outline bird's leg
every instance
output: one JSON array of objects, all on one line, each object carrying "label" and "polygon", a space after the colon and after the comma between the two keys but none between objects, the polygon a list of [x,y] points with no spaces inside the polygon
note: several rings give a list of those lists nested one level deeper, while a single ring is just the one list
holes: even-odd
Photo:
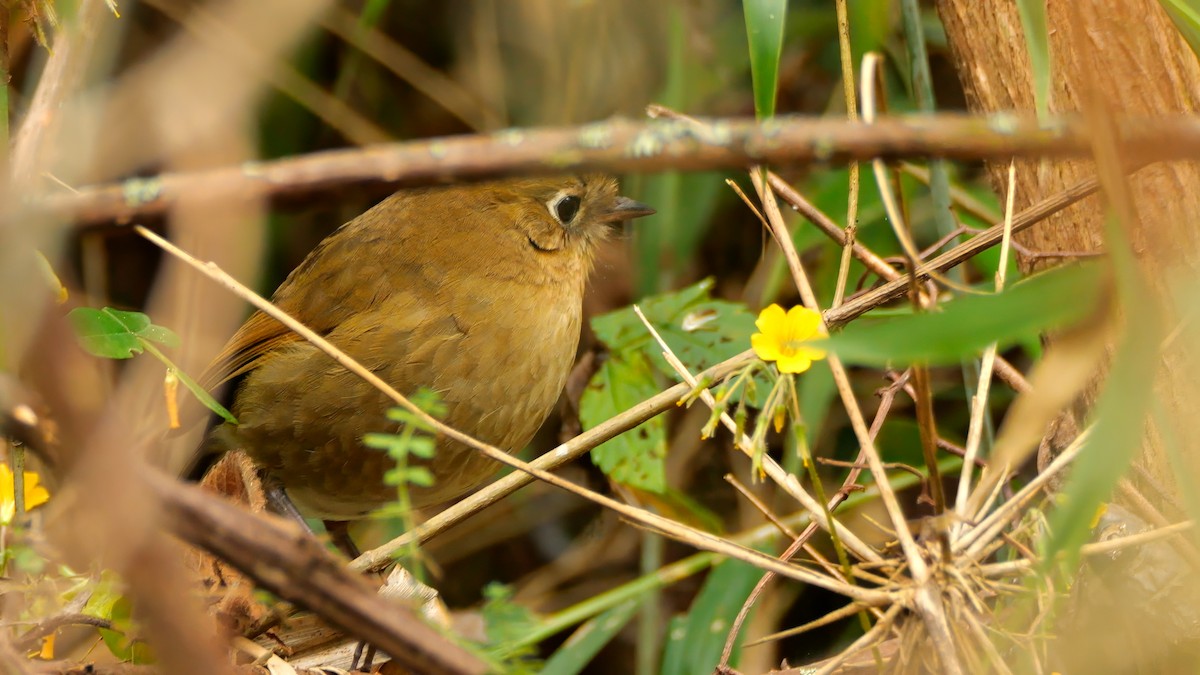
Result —
[{"label": "bird's leg", "polygon": [[[279,482],[264,474],[260,474],[268,508],[277,514],[300,523],[311,534],[315,534]],[[349,521],[323,521],[330,539],[338,549],[352,560],[360,554],[349,534]],[[354,671],[359,669],[359,662],[365,647],[366,651],[361,670],[370,671],[376,650],[374,646],[361,641],[356,646],[350,670]]]},{"label": "bird's leg", "polygon": [[[375,647],[364,642],[359,642],[355,650],[349,670],[353,672],[361,671],[365,672],[369,672],[372,666],[376,651]],[[359,659],[363,657],[364,647],[366,651],[365,657],[360,667]]]},{"label": "bird's leg", "polygon": [[[269,509],[279,515],[299,523],[311,534],[315,534],[286,492],[282,484],[268,475],[260,475]],[[324,525],[331,541],[342,553],[352,560],[358,557],[360,553],[349,534],[349,521],[343,521],[323,520]]]},{"label": "bird's leg", "polygon": [[342,521],[324,520],[323,522],[327,532],[331,540],[336,547],[351,560],[355,559],[361,554],[349,533],[349,521]]}]

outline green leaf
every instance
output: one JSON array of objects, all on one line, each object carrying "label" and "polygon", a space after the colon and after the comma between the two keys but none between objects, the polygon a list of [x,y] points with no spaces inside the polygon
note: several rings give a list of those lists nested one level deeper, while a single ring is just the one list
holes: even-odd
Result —
[{"label": "green leaf", "polygon": [[[755,317],[740,303],[711,299],[710,294],[714,281],[710,278],[675,292],[650,297],[638,304],[647,318],[687,368],[694,373],[745,351],[749,346],[750,335],[755,331]],[[662,373],[674,379],[680,379],[661,354],[662,350],[632,308],[628,307],[594,318],[592,326],[598,338],[614,352],[641,350]]]},{"label": "green leaf", "polygon": [[749,47],[756,115],[760,120],[774,116],[779,63],[782,51],[784,27],[787,11],[787,0],[742,0]]},{"label": "green leaf", "polygon": [[429,487],[433,485],[435,481],[433,474],[426,467],[407,467],[403,468],[393,468],[384,473],[384,482],[389,485],[398,486],[403,484],[421,487]]},{"label": "green leaf", "polygon": [[[136,335],[135,323],[131,326],[114,314],[115,310],[99,310],[91,308],[80,307],[72,310],[67,317],[76,333],[82,347],[91,354],[105,358],[120,359],[130,358],[143,351],[142,341]],[[119,312],[123,315],[132,315],[135,320],[138,316],[146,322],[144,327],[150,324],[149,318],[143,314]]]},{"label": "green leaf", "polygon": [[130,602],[120,593],[115,575],[105,571],[95,586],[84,607],[83,614],[111,621],[112,629],[98,629],[103,641],[113,655],[123,661],[142,664],[154,662],[153,655],[146,643],[132,639],[129,635],[133,629]]},{"label": "green leaf", "polygon": [[1033,76],[1035,107],[1039,119],[1045,119],[1048,115],[1048,108],[1051,80],[1051,63],[1049,45],[1049,34],[1046,13],[1046,4],[1048,0],[1017,0],[1017,6],[1021,22]]},{"label": "green leaf", "polygon": [[976,354],[993,341],[1002,347],[1044,331],[1074,323],[1088,317],[1098,310],[1103,294],[1100,264],[1065,266],[1027,279],[998,294],[961,297],[941,305],[936,311],[906,316],[896,316],[883,320],[860,320],[819,344],[850,362],[873,365],[920,363],[941,364],[954,363]]},{"label": "green leaf", "polygon": [[369,432],[363,435],[362,440],[363,444],[371,448],[385,451],[392,454],[394,448],[403,446],[404,442],[398,435],[376,432]]},{"label": "green leaf", "polygon": [[581,625],[546,662],[542,670],[542,675],[574,675],[580,672],[590,663],[594,656],[624,628],[636,613],[640,603],[634,599],[615,606]]},{"label": "green leaf", "polygon": [[[737,614],[762,573],[758,568],[740,561],[726,560],[713,568],[687,614],[672,620],[660,673],[664,675],[685,675],[693,673],[712,673],[719,662],[728,633]],[[730,665],[736,665],[737,647],[743,637],[739,635]]]},{"label": "green leaf", "polygon": [[1164,323],[1154,303],[1146,299],[1153,296],[1142,267],[1135,258],[1133,242],[1128,240],[1128,232],[1117,213],[1120,209],[1112,209],[1104,221],[1106,240],[1114,273],[1118,299],[1124,314],[1122,335],[1103,391],[1093,411],[1094,428],[1072,469],[1063,493],[1064,503],[1051,517],[1052,536],[1043,559],[1050,562],[1058,551],[1068,552],[1067,564],[1073,567],[1081,546],[1089,535],[1093,516],[1101,503],[1107,499],[1144,441],[1146,419],[1155,396],[1153,375],[1160,365],[1162,336],[1158,330]]},{"label": "green leaf", "polygon": [[144,351],[143,340],[160,343],[170,347],[179,346],[179,338],[175,333],[165,327],[154,325],[148,316],[142,313],[118,310],[107,308],[99,309],[80,307],[72,310],[67,316],[85,350],[97,356],[116,359],[126,359]]},{"label": "green leaf", "polygon": [[131,603],[127,598],[121,596],[112,607],[110,618],[112,622],[113,629],[98,628],[98,630],[106,646],[113,655],[120,660],[135,664],[150,664],[155,662],[154,655],[148,644],[132,636],[133,627]]},{"label": "green leaf", "polygon": [[[612,479],[623,484],[657,493],[663,492],[666,488],[664,459],[666,452],[666,436],[665,425],[661,417],[656,417],[596,447],[591,454],[594,463]],[[649,364],[639,352],[613,353],[600,367],[582,396],[580,404],[580,418],[584,428],[591,428],[625,410],[656,394],[658,390]]]},{"label": "green leaf", "polygon": [[536,654],[535,645],[524,645],[523,637],[536,629],[540,623],[537,615],[527,608],[512,601],[512,589],[504,584],[493,582],[486,586],[483,593],[486,600],[481,610],[485,625],[485,632],[490,654],[506,660],[527,658]]}]

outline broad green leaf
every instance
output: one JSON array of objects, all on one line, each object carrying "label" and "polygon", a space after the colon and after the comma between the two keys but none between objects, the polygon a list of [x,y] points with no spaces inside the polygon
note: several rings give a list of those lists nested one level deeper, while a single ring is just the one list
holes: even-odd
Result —
[{"label": "broad green leaf", "polygon": [[892,317],[882,320],[858,320],[821,344],[849,362],[873,365],[920,363],[940,364],[953,363],[976,354],[994,341],[1002,347],[1044,331],[1071,324],[1089,316],[1098,310],[1103,294],[1101,279],[1102,267],[1094,264],[1064,267],[1029,278],[998,294],[962,297],[949,301],[928,313]]},{"label": "broad green leaf", "polygon": [[787,0],[743,0],[744,15],[749,46],[756,115],[760,120],[774,116],[779,63],[782,51],[784,27],[787,11]]},{"label": "broad green leaf", "polygon": [[591,662],[592,658],[624,628],[636,613],[640,602],[631,600],[610,609],[581,625],[546,662],[541,675],[574,675],[580,672]]},{"label": "broad green leaf", "polygon": [[1038,117],[1044,120],[1048,115],[1048,109],[1052,71],[1049,46],[1049,35],[1046,11],[1047,0],[1017,0],[1017,6],[1021,22],[1033,76],[1035,107]]},{"label": "broad green leaf", "polygon": [[[751,565],[736,560],[726,560],[713,568],[687,614],[672,620],[663,658],[662,675],[689,675],[693,673],[711,673],[719,663],[726,639],[736,616],[751,591],[762,575],[762,571]],[[736,665],[737,653],[736,646],[743,638],[739,635],[730,665]]]},{"label": "broad green leaf", "polygon": [[[677,291],[648,298],[638,304],[646,317],[684,364],[694,373],[740,353],[748,348],[750,336],[754,331],[755,316],[739,303],[711,299],[710,292],[714,283],[711,278]],[[644,353],[661,372],[678,381],[678,376],[661,355],[662,350],[630,306],[593,319],[592,326],[600,340],[614,352],[638,350]]]},{"label": "broad green leaf", "polygon": [[153,324],[148,316],[142,313],[118,310],[108,308],[98,309],[81,307],[72,310],[67,316],[85,350],[97,356],[116,359],[130,358],[144,350],[142,339],[174,347],[179,345],[179,337],[167,328]]},{"label": "broad green leaf", "polygon": [[[591,454],[593,461],[604,473],[617,482],[659,494],[666,489],[664,460],[666,452],[666,431],[662,417],[656,417],[596,447]],[[584,392],[580,404],[580,418],[584,428],[591,428],[659,392],[652,372],[647,360],[638,352],[614,352],[601,366]]]},{"label": "broad green leaf", "polygon": [[117,315],[115,310],[102,310],[81,307],[72,310],[68,315],[68,319],[76,333],[82,347],[91,354],[105,358],[122,359],[129,358],[144,351],[141,340],[137,336],[137,331],[150,325],[150,319],[143,314],[127,312],[119,312],[123,317]]}]

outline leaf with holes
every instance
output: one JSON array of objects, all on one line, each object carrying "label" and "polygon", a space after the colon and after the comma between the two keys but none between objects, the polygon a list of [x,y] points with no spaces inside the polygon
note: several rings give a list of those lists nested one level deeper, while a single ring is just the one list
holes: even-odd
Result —
[{"label": "leaf with holes", "polygon": [[[656,493],[662,493],[666,487],[664,461],[666,450],[666,432],[662,417],[656,417],[604,443],[591,452],[593,462],[612,479],[623,484]],[[584,392],[580,402],[580,418],[584,428],[591,428],[654,395],[658,392],[651,366],[639,351],[615,353],[603,363]]]},{"label": "leaf with holes", "polygon": [[[710,298],[714,281],[710,278],[678,291],[647,298],[639,304],[646,317],[687,368],[693,373],[737,355],[749,347],[750,336],[755,330],[755,317],[743,304]],[[662,350],[631,307],[594,318],[591,324],[598,338],[614,352],[637,350],[645,354],[658,369],[674,379],[680,379],[661,354]]]}]

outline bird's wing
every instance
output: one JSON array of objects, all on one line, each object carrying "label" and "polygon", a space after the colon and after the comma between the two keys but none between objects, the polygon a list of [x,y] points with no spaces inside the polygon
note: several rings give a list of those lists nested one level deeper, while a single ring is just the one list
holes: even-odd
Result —
[{"label": "bird's wing", "polygon": [[202,375],[199,381],[202,387],[209,390],[242,375],[256,367],[263,356],[285,345],[303,339],[297,334],[275,319],[258,310],[244,323],[225,345]]},{"label": "bird's wing", "polygon": [[[402,228],[381,228],[378,221],[386,216],[402,221],[408,216],[399,195],[395,195],[341,227],[318,245],[281,285],[272,298],[274,304],[319,334],[324,336],[351,317],[370,310],[392,291],[387,280],[395,277],[395,269],[406,265],[406,243],[401,240],[411,234]],[[265,355],[302,338],[275,319],[258,310],[243,324],[205,371],[200,380],[202,387],[212,388],[253,370]]]}]

